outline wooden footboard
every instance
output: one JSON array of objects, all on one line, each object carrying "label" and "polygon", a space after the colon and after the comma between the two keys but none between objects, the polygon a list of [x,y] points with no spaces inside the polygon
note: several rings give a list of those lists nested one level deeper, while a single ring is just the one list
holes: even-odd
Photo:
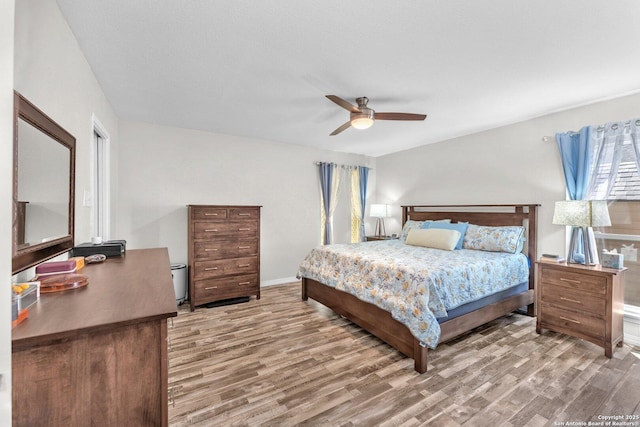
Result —
[{"label": "wooden footboard", "polygon": [[422,373],[427,371],[427,349],[421,346],[406,326],[391,317],[390,313],[381,309],[374,305],[365,302],[352,295],[307,278],[302,278],[302,299],[306,301],[309,297],[319,302],[363,328],[414,360],[415,370]]},{"label": "wooden footboard", "polygon": [[[302,299],[306,301],[309,298],[319,302],[376,336],[402,353],[414,360],[414,369],[421,374],[427,371],[427,348],[422,346],[406,326],[394,319],[389,312],[383,310],[372,304],[363,301],[354,296],[311,279],[302,278]],[[534,290],[528,290],[522,293],[512,296],[451,320],[441,323],[441,335],[440,342],[445,342],[450,340],[490,321],[511,313],[521,307],[533,305],[534,299]]]},{"label": "wooden footboard", "polygon": [[[427,371],[427,348],[422,347],[406,326],[392,318],[391,314],[372,304],[363,301],[352,295],[308,278],[302,278],[302,299],[306,301],[309,297],[319,302],[363,328],[414,360],[415,370],[421,374]],[[524,205],[460,205],[451,210],[444,206],[403,206],[403,224],[409,219],[419,220],[448,218],[457,221],[468,221],[473,224],[494,226],[501,225],[527,225],[527,241],[526,250],[532,266],[537,254],[537,204]],[[442,323],[440,342],[445,342],[486,323],[526,306],[528,315],[535,316],[534,302],[535,298],[533,267],[529,276],[529,289],[521,293],[496,302],[474,311]],[[462,212],[460,208],[471,208],[472,212]]]}]

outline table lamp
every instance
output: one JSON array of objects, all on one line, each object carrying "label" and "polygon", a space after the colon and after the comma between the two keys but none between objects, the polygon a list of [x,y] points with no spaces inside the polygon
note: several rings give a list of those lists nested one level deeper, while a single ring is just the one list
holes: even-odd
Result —
[{"label": "table lamp", "polygon": [[564,200],[566,201],[556,201],[552,223],[556,225],[572,226],[572,230],[568,256],[568,262],[573,263],[589,265],[595,265],[599,264],[599,260],[594,233],[592,227],[612,226],[606,201],[596,200]]},{"label": "table lamp", "polygon": [[386,236],[386,232],[383,218],[388,217],[388,205],[384,204],[372,204],[370,210],[370,217],[377,217],[376,225],[375,236],[380,237]]}]

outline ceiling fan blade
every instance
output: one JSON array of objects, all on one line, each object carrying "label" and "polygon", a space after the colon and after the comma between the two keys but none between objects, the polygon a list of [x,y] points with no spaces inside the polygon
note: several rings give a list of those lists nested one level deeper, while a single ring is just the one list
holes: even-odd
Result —
[{"label": "ceiling fan blade", "polygon": [[384,112],[375,112],[374,116],[376,120],[410,120],[415,121],[420,120],[424,120],[427,116],[423,114],[402,113]]},{"label": "ceiling fan blade", "polygon": [[341,98],[335,95],[326,95],[326,97],[338,105],[347,110],[351,112],[357,113],[361,112],[360,111],[357,107],[353,105]]},{"label": "ceiling fan blade", "polygon": [[350,121],[349,121],[345,123],[331,133],[330,136],[333,136],[338,134],[350,127],[351,125]]}]

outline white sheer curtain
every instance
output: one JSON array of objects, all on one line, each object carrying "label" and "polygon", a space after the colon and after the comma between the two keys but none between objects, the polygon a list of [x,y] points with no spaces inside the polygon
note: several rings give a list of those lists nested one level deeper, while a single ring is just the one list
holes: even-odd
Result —
[{"label": "white sheer curtain", "polygon": [[331,244],[333,240],[333,215],[339,199],[341,167],[332,163],[319,163],[319,172],[321,191],[321,245]]},{"label": "white sheer curtain", "polygon": [[606,200],[610,197],[619,172],[621,163],[627,163],[635,161],[636,165],[640,167],[640,148],[638,144],[638,134],[640,130],[640,119],[634,119],[627,122],[611,122],[594,129],[592,133],[594,153],[590,179],[586,198],[594,200]]},{"label": "white sheer curtain", "polygon": [[366,200],[368,177],[369,167],[358,166],[350,168],[351,182],[351,242],[353,243],[365,241],[364,213],[365,213]]}]

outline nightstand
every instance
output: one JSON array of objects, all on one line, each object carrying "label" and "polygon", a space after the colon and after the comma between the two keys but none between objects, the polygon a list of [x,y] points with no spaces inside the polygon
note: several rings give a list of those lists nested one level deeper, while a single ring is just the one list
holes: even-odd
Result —
[{"label": "nightstand", "polygon": [[589,341],[604,348],[606,357],[611,358],[614,346],[623,346],[624,277],[626,269],[613,269],[593,266],[537,261],[536,298],[537,314],[536,331],[539,335],[544,328],[566,334]]},{"label": "nightstand", "polygon": [[366,241],[370,241],[389,240],[396,239],[399,237],[387,236],[366,236]]}]

